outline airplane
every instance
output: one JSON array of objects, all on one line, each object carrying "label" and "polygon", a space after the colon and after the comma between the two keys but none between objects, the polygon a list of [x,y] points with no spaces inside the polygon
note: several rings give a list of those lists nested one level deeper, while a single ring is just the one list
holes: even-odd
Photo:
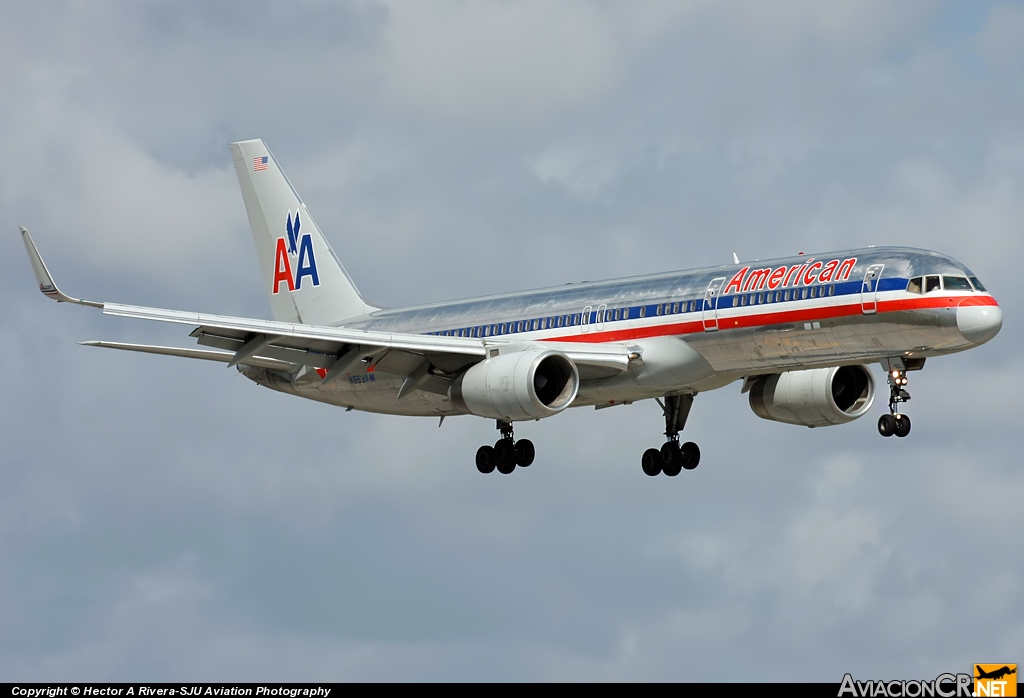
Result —
[{"label": "airplane", "polygon": [[997,680],[1009,675],[1016,673],[1015,665],[1012,669],[1009,666],[1005,665],[1000,668],[989,672],[982,670],[980,666],[976,666],[977,679],[990,679]]},{"label": "airplane", "polygon": [[696,394],[740,381],[754,414],[767,420],[815,428],[851,422],[870,411],[876,392],[869,364],[879,363],[886,370],[890,409],[877,420],[881,436],[907,437],[912,422],[898,407],[909,399],[907,373],[924,368],[926,359],[970,349],[991,340],[1002,327],[1002,309],[974,274],[958,260],[933,251],[900,247],[873,247],[744,263],[733,254],[733,264],[397,308],[384,308],[366,302],[263,140],[232,142],[230,150],[267,289],[273,321],[82,300],[60,292],[25,227],[20,229],[41,292],[54,300],[99,308],[105,315],[185,324],[201,349],[88,340],[83,345],[223,362],[263,387],[353,410],[441,418],[468,414],[495,420],[501,438],[476,450],[477,470],[507,474],[533,463],[536,449],[528,439],[515,440],[513,424],[556,416],[570,406],[604,408],[655,398],[664,412],[665,444],[643,452],[640,464],[645,474],[675,476],[700,464],[700,449],[694,441],[679,442]]}]

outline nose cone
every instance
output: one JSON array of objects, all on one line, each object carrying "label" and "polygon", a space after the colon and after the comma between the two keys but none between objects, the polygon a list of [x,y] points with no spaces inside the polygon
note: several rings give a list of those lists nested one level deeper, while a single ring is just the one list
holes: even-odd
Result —
[{"label": "nose cone", "polygon": [[1002,312],[1000,307],[996,305],[962,305],[957,308],[956,316],[958,329],[967,340],[974,344],[981,344],[990,340],[998,333],[1002,325]]}]

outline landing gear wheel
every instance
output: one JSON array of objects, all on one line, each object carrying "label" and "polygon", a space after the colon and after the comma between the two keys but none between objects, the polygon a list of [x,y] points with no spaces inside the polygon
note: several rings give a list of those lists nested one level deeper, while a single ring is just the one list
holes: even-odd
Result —
[{"label": "landing gear wheel", "polygon": [[512,440],[503,438],[497,441],[494,446],[494,452],[497,471],[503,474],[510,474],[516,467],[514,446]]},{"label": "landing gear wheel", "polygon": [[659,450],[652,448],[646,450],[642,457],[642,468],[644,473],[649,476],[656,476],[662,472],[663,463],[661,453]]},{"label": "landing gear wheel", "polygon": [[494,449],[488,445],[484,445],[479,448],[476,454],[476,464],[478,471],[484,474],[488,474],[494,471],[496,464]]},{"label": "landing gear wheel", "polygon": [[896,433],[897,425],[897,421],[894,415],[890,414],[885,414],[880,417],[878,421],[878,432],[884,437],[889,437]]},{"label": "landing gear wheel", "polygon": [[528,467],[533,463],[535,456],[535,448],[531,441],[527,439],[523,439],[516,442],[514,446],[514,462],[520,467]]},{"label": "landing gear wheel", "polygon": [[693,470],[699,465],[700,459],[700,451],[698,445],[693,442],[685,442],[680,448],[682,459],[682,467],[687,470]]},{"label": "landing gear wheel", "polygon": [[665,475],[673,477],[679,474],[683,467],[683,460],[678,443],[673,441],[668,441],[662,448],[660,453],[662,458],[662,468]]},{"label": "landing gear wheel", "polygon": [[899,414],[895,416],[896,425],[895,428],[895,435],[898,437],[905,437],[910,433],[911,427],[911,422],[909,416],[903,414]]}]

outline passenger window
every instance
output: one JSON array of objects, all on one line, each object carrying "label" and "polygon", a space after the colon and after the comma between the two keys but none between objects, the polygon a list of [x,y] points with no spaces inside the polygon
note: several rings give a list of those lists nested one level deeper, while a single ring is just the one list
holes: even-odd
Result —
[{"label": "passenger window", "polygon": [[939,276],[935,275],[936,276],[929,276],[925,277],[925,292],[929,293],[936,290],[940,290],[940,283]]},{"label": "passenger window", "polygon": [[830,285],[829,288],[829,296],[833,296],[835,291],[835,287],[834,285]]},{"label": "passenger window", "polygon": [[639,312],[639,316],[642,318],[646,316],[646,306],[641,306]]},{"label": "passenger window", "polygon": [[919,294],[923,293],[922,284],[922,277],[914,277],[909,280],[907,288],[907,292],[912,293]]},{"label": "passenger window", "polygon": [[943,286],[945,290],[970,291],[971,288],[969,283],[965,277],[953,276],[942,276]]},{"label": "passenger window", "polygon": [[970,278],[970,280],[976,290],[980,292],[987,292],[985,288],[976,276]]},{"label": "passenger window", "polygon": [[662,306],[663,305],[659,304],[656,307],[656,315],[660,316],[661,314],[662,316]]},{"label": "passenger window", "polygon": [[808,290],[809,289],[806,288],[802,289],[800,295],[801,299],[807,299],[808,295]]},{"label": "passenger window", "polygon": [[784,299],[785,301],[789,301],[790,299],[790,291],[788,290],[787,289],[784,293]]}]

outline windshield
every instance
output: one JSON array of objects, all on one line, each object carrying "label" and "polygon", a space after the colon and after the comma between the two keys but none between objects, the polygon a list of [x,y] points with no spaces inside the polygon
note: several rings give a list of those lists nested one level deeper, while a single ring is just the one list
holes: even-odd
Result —
[{"label": "windshield", "polygon": [[966,277],[952,276],[943,276],[943,285],[946,290],[961,290],[970,291],[972,290],[971,286]]}]

